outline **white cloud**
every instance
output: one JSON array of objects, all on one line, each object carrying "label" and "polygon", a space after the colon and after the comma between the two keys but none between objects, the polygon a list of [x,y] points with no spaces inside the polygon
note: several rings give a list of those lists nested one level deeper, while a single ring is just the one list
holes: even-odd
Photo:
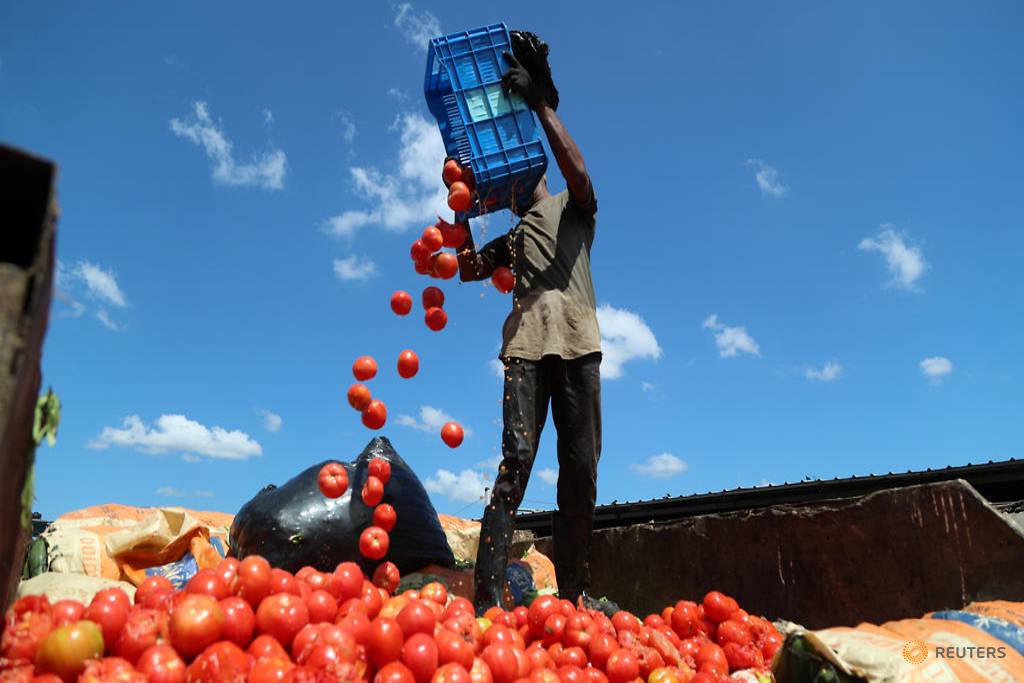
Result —
[{"label": "white cloud", "polygon": [[601,373],[603,378],[612,379],[621,377],[623,373],[622,365],[632,360],[646,358],[659,359],[662,351],[652,331],[636,313],[603,304],[597,310],[601,339],[602,355]]},{"label": "white cloud", "polygon": [[[409,427],[417,430],[435,434],[439,433],[444,424],[451,421],[458,422],[455,418],[437,408],[427,405],[420,406],[420,414],[418,419],[408,415],[401,414],[396,417],[396,423],[400,425]],[[462,425],[465,437],[471,436],[472,432],[468,427]]]},{"label": "white cloud", "polygon": [[655,391],[655,384],[645,381],[641,381],[641,387],[642,391],[648,393]]},{"label": "white cloud", "polygon": [[113,331],[121,331],[125,328],[112,320],[105,309],[101,309],[96,313],[96,317],[104,326]]},{"label": "white cloud", "polygon": [[168,486],[164,486],[157,488],[154,492],[155,495],[169,497],[183,497],[187,494],[183,490]]},{"label": "white cloud", "polygon": [[110,270],[105,270],[101,267],[86,261],[79,261],[69,275],[73,278],[83,282],[89,296],[99,301],[119,307],[125,307],[127,303],[125,295],[118,285],[115,274]]},{"label": "white cloud", "polygon": [[335,119],[340,129],[340,133],[343,140],[350,145],[353,143],[358,131],[357,127],[352,117],[347,111],[340,110],[335,113]]},{"label": "white cloud", "polygon": [[483,501],[486,494],[486,490],[493,485],[494,479],[476,470],[468,469],[455,473],[445,469],[439,469],[423,483],[427,492],[439,494],[453,501],[469,503]]},{"label": "white cloud", "polygon": [[399,101],[408,101],[410,98],[408,93],[395,87],[390,87],[387,92],[387,95],[394,98]]},{"label": "white cloud", "polygon": [[263,425],[266,430],[272,433],[276,433],[280,432],[283,426],[283,420],[281,416],[271,411],[265,409],[260,411],[263,418]]},{"label": "white cloud", "polygon": [[842,376],[843,369],[842,365],[835,361],[828,361],[819,369],[808,367],[804,368],[804,375],[808,380],[815,381],[830,382],[838,379]]},{"label": "white cloud", "polygon": [[200,457],[195,455],[186,453],[181,456],[181,458],[184,462],[191,463],[199,462],[201,459]]},{"label": "white cloud", "polygon": [[640,475],[658,478],[665,478],[674,476],[680,474],[688,469],[688,464],[670,453],[663,453],[649,457],[644,463],[633,463],[629,466],[631,470]]},{"label": "white cloud", "polygon": [[553,486],[557,484],[558,476],[558,471],[551,468],[545,468],[537,471],[537,475],[545,484]]},{"label": "white cloud", "polygon": [[268,127],[273,125],[275,122],[275,118],[273,112],[268,108],[263,108],[262,112],[264,123]]},{"label": "white cloud", "polygon": [[716,314],[712,314],[702,322],[702,328],[713,330],[715,343],[721,358],[736,357],[740,352],[760,356],[760,350],[755,340],[749,335],[744,327],[730,327],[719,322]]},{"label": "white cloud", "polygon": [[755,169],[755,180],[763,195],[779,198],[785,196],[788,192],[788,188],[780,182],[778,170],[759,159],[748,159],[744,165]]},{"label": "white cloud", "polygon": [[496,378],[504,380],[506,368],[503,362],[497,358],[493,358],[488,361],[488,366]]},{"label": "white cloud", "polygon": [[131,415],[124,418],[121,428],[105,427],[99,435],[87,444],[90,448],[105,449],[111,446],[131,448],[148,453],[182,452],[199,454],[214,458],[235,459],[244,459],[262,454],[261,445],[245,433],[237,430],[229,431],[217,426],[209,428],[182,415],[165,415],[159,417],[152,428],[146,426],[138,415]]},{"label": "white cloud", "polygon": [[376,264],[368,258],[351,255],[343,259],[334,259],[333,264],[335,274],[341,281],[360,281],[368,279],[377,273]]},{"label": "white cloud", "polygon": [[214,497],[214,493],[212,491],[204,490],[193,490],[193,496],[199,498],[210,498]]},{"label": "white cloud", "polygon": [[249,163],[238,162],[233,155],[232,144],[218,124],[214,122],[204,101],[195,101],[193,105],[193,115],[185,119],[172,118],[169,125],[174,134],[203,148],[206,154],[213,162],[212,177],[215,182],[231,186],[257,186],[273,190],[283,189],[287,167],[287,158],[283,151],[272,146],[260,155],[254,155]]},{"label": "white cloud", "polygon": [[394,25],[410,43],[426,52],[428,48],[430,39],[438,36],[442,33],[439,19],[426,9],[418,13],[414,10],[411,3],[403,3],[397,6],[394,21]]},{"label": "white cloud", "polygon": [[437,125],[415,112],[400,115],[395,126],[399,133],[400,148],[396,173],[384,173],[374,167],[351,167],[349,171],[357,194],[371,205],[366,209],[351,209],[327,219],[322,226],[325,231],[339,237],[352,237],[360,228],[370,225],[379,225],[389,231],[400,232],[411,226],[421,227],[436,221],[436,216],[448,212],[446,191],[440,177],[440,167],[446,153]]},{"label": "white cloud", "polygon": [[937,356],[923,359],[919,365],[921,371],[932,383],[940,383],[947,375],[951,374],[954,368],[953,363],[946,357]]},{"label": "white cloud", "polygon": [[81,317],[84,313],[86,309],[85,305],[83,304],[66,291],[57,286],[54,290],[54,295],[56,299],[64,303],[69,308],[60,312],[59,317],[64,318],[74,318]]},{"label": "white cloud", "polygon": [[905,234],[896,232],[889,224],[882,224],[878,235],[874,238],[864,238],[858,245],[858,249],[865,251],[877,251],[885,257],[887,267],[893,278],[886,285],[909,290],[916,290],[915,282],[924,274],[928,267],[919,246],[906,243]]}]

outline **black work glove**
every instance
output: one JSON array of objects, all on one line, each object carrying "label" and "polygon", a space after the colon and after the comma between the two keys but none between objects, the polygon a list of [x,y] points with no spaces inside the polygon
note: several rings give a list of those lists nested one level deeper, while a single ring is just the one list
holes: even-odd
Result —
[{"label": "black work glove", "polygon": [[537,85],[527,69],[521,65],[511,52],[504,52],[503,57],[510,68],[502,77],[502,87],[507,92],[511,91],[522,97],[531,108],[536,110],[545,100],[543,91]]}]

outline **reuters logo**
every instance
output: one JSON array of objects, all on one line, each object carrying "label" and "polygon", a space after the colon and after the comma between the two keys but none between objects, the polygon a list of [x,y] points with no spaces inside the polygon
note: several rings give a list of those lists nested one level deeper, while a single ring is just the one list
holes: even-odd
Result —
[{"label": "reuters logo", "polygon": [[907,662],[913,665],[917,665],[923,663],[926,659],[928,655],[928,650],[926,645],[920,641],[908,641],[902,649],[902,655]]}]

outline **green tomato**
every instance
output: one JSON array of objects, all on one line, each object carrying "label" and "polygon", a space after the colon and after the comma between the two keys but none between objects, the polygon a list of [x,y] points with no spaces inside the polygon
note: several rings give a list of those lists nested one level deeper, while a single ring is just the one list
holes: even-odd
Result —
[{"label": "green tomato", "polygon": [[89,659],[97,659],[103,656],[104,646],[102,631],[99,625],[89,620],[82,620],[56,629],[47,636],[38,649],[35,660],[38,674],[48,672],[57,675],[67,683],[73,683]]}]

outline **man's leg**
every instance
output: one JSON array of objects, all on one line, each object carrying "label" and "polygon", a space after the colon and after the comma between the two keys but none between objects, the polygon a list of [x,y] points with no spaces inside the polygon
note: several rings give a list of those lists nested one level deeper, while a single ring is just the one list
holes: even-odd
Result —
[{"label": "man's leg", "polygon": [[600,354],[594,353],[580,358],[562,362],[562,371],[552,374],[552,415],[558,433],[557,444],[559,471],[557,486],[558,509],[553,518],[554,562],[560,597],[576,602],[580,595],[590,587],[589,554],[596,499],[597,468],[601,447]]},{"label": "man's leg", "polygon": [[547,416],[547,407],[550,395],[545,363],[510,358],[505,374],[503,413],[502,459],[490,501],[483,514],[475,572],[475,605],[478,612],[491,606],[501,605],[509,554],[514,527],[513,516],[523,498],[539,442],[540,434]]}]

